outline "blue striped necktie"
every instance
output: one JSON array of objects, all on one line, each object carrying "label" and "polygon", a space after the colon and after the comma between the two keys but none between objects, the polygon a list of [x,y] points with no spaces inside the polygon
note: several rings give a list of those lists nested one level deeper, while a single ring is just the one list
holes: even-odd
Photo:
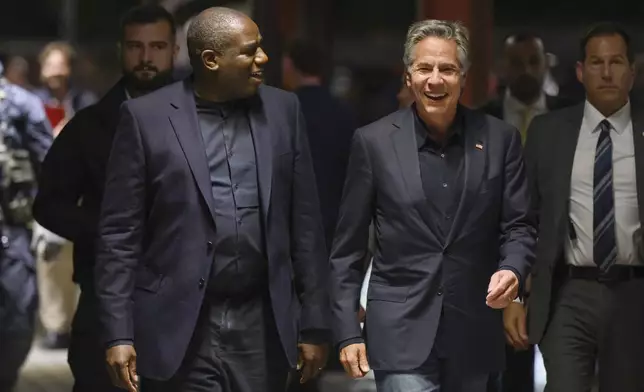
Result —
[{"label": "blue striped necktie", "polygon": [[595,263],[597,264],[601,271],[607,271],[617,260],[617,250],[615,226],[615,217],[613,183],[612,143],[610,134],[611,126],[607,120],[603,120],[599,125],[600,131],[600,135],[597,144],[594,165],[594,193],[593,223],[594,229],[593,254]]}]

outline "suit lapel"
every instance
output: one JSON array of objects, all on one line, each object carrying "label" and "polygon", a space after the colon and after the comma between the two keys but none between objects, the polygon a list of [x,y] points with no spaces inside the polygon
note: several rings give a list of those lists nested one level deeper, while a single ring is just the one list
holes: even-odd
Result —
[{"label": "suit lapel", "polygon": [[200,131],[193,91],[190,81],[184,81],[184,87],[183,94],[177,94],[176,100],[171,103],[172,108],[169,117],[171,123],[188,163],[198,188],[208,207],[213,223],[215,214],[210,175],[204,144]]},{"label": "suit lapel", "polygon": [[268,218],[270,203],[273,167],[272,166],[273,161],[272,146],[272,142],[270,133],[270,129],[261,98],[259,94],[256,97],[252,98],[248,113],[253,140],[255,148],[258,182],[260,194],[260,199],[265,222],[268,222]]},{"label": "suit lapel", "polygon": [[483,181],[483,177],[487,173],[488,155],[488,135],[483,116],[475,114],[467,108],[461,106],[463,118],[464,153],[463,173],[464,177],[464,183],[463,190],[460,196],[460,202],[453,223],[445,242],[445,247],[449,246],[455,239],[455,235],[460,232],[460,230],[466,222],[472,208],[477,204],[476,199]]},{"label": "suit lapel", "polygon": [[552,175],[556,176],[553,182],[556,194],[555,216],[559,224],[564,223],[568,216],[571,184],[572,169],[581,126],[583,118],[584,104],[580,104],[572,108],[567,112],[568,116],[562,123],[562,128],[555,131],[553,141],[557,141],[553,144],[554,153],[552,166],[557,170],[551,170]]},{"label": "suit lapel", "polygon": [[429,212],[428,202],[423,189],[418,154],[418,147],[415,138],[415,121],[412,107],[400,112],[399,118],[392,124],[397,128],[390,136],[397,159],[401,174],[410,202],[412,203],[422,219],[431,231],[434,229],[434,224]]},{"label": "suit lapel", "polygon": [[631,104],[631,111],[634,145],[637,192],[637,196],[638,202],[640,223],[643,228],[644,226],[644,112],[632,109],[635,107]]}]

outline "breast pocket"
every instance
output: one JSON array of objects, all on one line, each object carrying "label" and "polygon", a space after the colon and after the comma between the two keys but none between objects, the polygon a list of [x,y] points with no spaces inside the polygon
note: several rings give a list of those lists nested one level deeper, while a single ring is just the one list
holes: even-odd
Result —
[{"label": "breast pocket", "polygon": [[137,269],[136,275],[135,288],[148,292],[155,293],[159,290],[162,285],[164,277],[162,274],[156,273],[152,271],[146,266],[142,266]]}]

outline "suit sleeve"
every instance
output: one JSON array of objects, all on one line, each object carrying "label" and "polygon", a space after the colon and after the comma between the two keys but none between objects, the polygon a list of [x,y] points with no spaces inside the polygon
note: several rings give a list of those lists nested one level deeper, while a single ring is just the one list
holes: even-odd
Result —
[{"label": "suit sleeve", "polygon": [[525,288],[525,282],[535,259],[536,227],[530,205],[530,198],[525,165],[523,157],[520,134],[515,128],[506,140],[504,182],[502,211],[500,228],[501,232],[501,254],[500,269],[509,269],[515,271],[520,276],[520,286]]},{"label": "suit sleeve", "polygon": [[95,268],[95,279],[97,294],[99,301],[99,316],[104,335],[104,343],[120,340],[133,340],[133,330],[131,298],[134,288],[136,267],[140,260],[145,222],[146,180],[146,163],[142,139],[136,119],[126,103],[121,108],[120,121],[116,131],[106,173],[106,184],[99,222],[97,260]]},{"label": "suit sleeve", "polygon": [[354,132],[343,195],[330,259],[331,271],[331,304],[333,328],[335,342],[339,344],[350,342],[358,342],[362,335],[358,318],[359,302],[364,266],[365,257],[368,251],[369,233],[369,226],[372,220],[375,196],[371,161],[361,131]]},{"label": "suit sleeve", "polygon": [[[543,132],[544,126],[542,126],[543,118],[544,117],[538,116],[532,120],[527,132],[527,136],[525,148],[525,157],[530,198],[530,209],[534,218],[536,230],[537,230],[537,240],[539,229],[541,196],[538,185],[538,141],[540,136]],[[526,287],[526,291],[528,294],[531,290],[530,287]]]},{"label": "suit sleeve", "polygon": [[299,100],[294,96],[296,117],[295,132],[295,150],[293,172],[291,215],[291,251],[295,288],[301,304],[300,323],[301,340],[310,343],[318,343],[322,340],[327,340],[329,312],[328,305],[328,260],[322,223],[320,207],[304,118],[300,108]]},{"label": "suit sleeve", "polygon": [[34,217],[38,223],[47,229],[71,241],[75,241],[80,233],[96,232],[96,217],[90,218],[79,206],[79,201],[83,184],[86,179],[85,165],[83,161],[81,137],[83,132],[92,131],[83,128],[82,113],[78,113],[65,127],[55,140],[43,163],[39,181],[38,193],[35,199],[33,209]]},{"label": "suit sleeve", "polygon": [[539,222],[539,209],[541,197],[538,187],[538,138],[542,128],[541,124],[544,119],[538,115],[531,123],[528,129],[525,150],[525,158],[529,192],[530,196],[530,207],[536,223],[537,227]]}]

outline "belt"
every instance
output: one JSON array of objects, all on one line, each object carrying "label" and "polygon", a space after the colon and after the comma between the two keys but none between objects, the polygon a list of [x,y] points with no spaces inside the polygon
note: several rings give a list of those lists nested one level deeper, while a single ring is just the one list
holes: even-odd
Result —
[{"label": "belt", "polygon": [[614,265],[606,271],[602,271],[597,267],[583,267],[564,265],[559,269],[558,274],[563,277],[574,279],[595,280],[601,283],[608,283],[628,281],[632,279],[637,279],[644,278],[644,266],[636,266]]}]

